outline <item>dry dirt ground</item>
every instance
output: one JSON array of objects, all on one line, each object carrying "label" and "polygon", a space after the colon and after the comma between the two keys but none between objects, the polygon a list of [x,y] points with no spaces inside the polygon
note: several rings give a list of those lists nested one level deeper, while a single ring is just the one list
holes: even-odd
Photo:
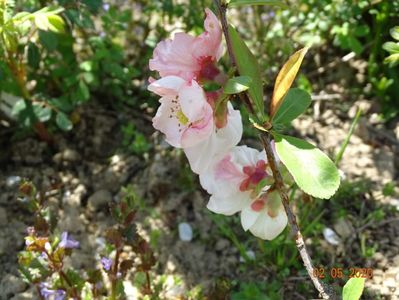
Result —
[{"label": "dry dirt ground", "polygon": [[[18,277],[17,254],[24,246],[24,234],[32,219],[22,203],[17,200],[18,177],[31,179],[39,188],[46,188],[53,182],[61,182],[63,186],[49,197],[50,208],[58,213],[58,230],[69,231],[75,239],[81,241],[81,249],[73,254],[70,260],[72,266],[85,269],[98,265],[98,258],[104,246],[103,230],[112,223],[108,210],[108,204],[121,197],[122,186],[131,185],[143,201],[145,208],[140,212],[138,226],[147,239],[158,237],[155,250],[158,262],[154,271],[158,274],[166,274],[167,278],[161,299],[176,299],[193,286],[201,284],[207,292],[214,286],[217,278],[240,279],[256,278],[260,281],[267,280],[272,274],[257,271],[241,274],[239,250],[221,234],[206,208],[207,196],[201,189],[195,177],[192,183],[185,182],[187,175],[184,156],[178,151],[170,149],[143,119],[139,125],[156,146],[148,157],[144,158],[119,153],[118,148],[120,141],[119,127],[120,117],[108,112],[88,106],[80,110],[80,121],[72,133],[55,135],[56,146],[52,147],[32,137],[11,140],[8,134],[1,135],[0,182],[0,299],[35,299],[35,293]],[[358,100],[346,114],[334,112],[334,105],[327,101],[321,100],[315,103],[312,116],[306,116],[295,122],[293,132],[323,147],[330,154],[336,153],[346,136],[357,107],[361,106],[365,112],[354,135],[349,144],[340,167],[343,177],[352,180],[363,177],[371,180],[372,192],[364,198],[356,201],[375,202],[390,208],[390,213],[379,223],[371,222],[359,229],[353,217],[343,218],[334,224],[328,224],[328,217],[324,224],[334,229],[342,242],[337,246],[332,246],[320,235],[322,249],[309,249],[313,252],[324,251],[338,264],[349,264],[359,262],[359,258],[350,256],[353,239],[360,231],[365,234],[368,240],[378,244],[377,252],[367,261],[367,267],[374,268],[374,278],[366,283],[369,295],[381,295],[381,299],[399,299],[399,200],[397,196],[382,196],[382,187],[387,183],[397,183],[399,127],[388,129],[377,122],[367,101]],[[195,233],[190,243],[180,240],[177,227],[182,222],[188,222]],[[302,299],[295,295],[295,281],[288,281],[281,292],[285,299]],[[127,281],[126,286],[129,299],[136,299],[137,292]],[[255,141],[250,141],[254,146],[261,146]],[[177,282],[172,279],[177,277],[182,278]],[[181,188],[190,184],[190,188]],[[329,204],[332,211],[334,206]]]}]

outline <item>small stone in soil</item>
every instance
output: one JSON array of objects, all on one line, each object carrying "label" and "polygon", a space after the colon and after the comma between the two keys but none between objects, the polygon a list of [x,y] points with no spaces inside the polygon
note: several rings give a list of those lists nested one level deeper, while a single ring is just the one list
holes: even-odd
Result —
[{"label": "small stone in soil", "polygon": [[97,191],[92,195],[89,197],[88,202],[88,209],[92,211],[100,210],[100,209],[105,207],[112,202],[112,194],[107,190],[102,189]]},{"label": "small stone in soil", "polygon": [[10,299],[10,297],[17,294],[22,292],[26,289],[27,285],[26,284],[22,279],[11,274],[7,274],[1,281],[0,286],[0,299]]},{"label": "small stone in soil", "polygon": [[188,223],[183,222],[178,225],[178,229],[179,235],[180,240],[185,241],[191,241],[193,237],[193,233],[192,228]]},{"label": "small stone in soil", "polygon": [[4,226],[8,224],[7,215],[6,209],[2,207],[0,207],[0,226]]},{"label": "small stone in soil", "polygon": [[19,184],[21,180],[21,177],[19,176],[9,176],[8,178],[7,176],[6,182],[6,186],[9,187],[13,187]]}]

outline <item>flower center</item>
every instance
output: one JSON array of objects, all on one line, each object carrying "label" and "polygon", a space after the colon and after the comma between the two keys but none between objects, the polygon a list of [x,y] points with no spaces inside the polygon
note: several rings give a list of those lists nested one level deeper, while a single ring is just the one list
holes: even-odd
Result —
[{"label": "flower center", "polygon": [[183,125],[187,125],[189,123],[189,119],[185,116],[181,109],[176,112],[176,116],[179,122]]},{"label": "flower center", "polygon": [[198,61],[200,66],[199,77],[200,80],[214,80],[216,76],[220,73],[219,69],[215,66],[215,62],[213,57],[211,56],[203,56],[205,57],[200,57]]},{"label": "flower center", "polygon": [[259,160],[256,164],[255,166],[244,166],[243,168],[243,172],[247,175],[245,179],[241,182],[240,187],[240,191],[248,191],[255,190],[258,183],[268,176],[266,169],[267,163],[263,160]]}]

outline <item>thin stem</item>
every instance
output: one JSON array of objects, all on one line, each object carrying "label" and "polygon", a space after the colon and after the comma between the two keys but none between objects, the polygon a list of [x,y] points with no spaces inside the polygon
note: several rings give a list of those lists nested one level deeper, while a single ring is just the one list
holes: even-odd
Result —
[{"label": "thin stem", "polygon": [[118,273],[119,261],[120,251],[119,247],[117,247],[116,252],[114,263],[113,267],[111,280],[112,282],[112,287],[111,295],[110,299],[115,300],[117,299],[117,289]]},{"label": "thin stem", "polygon": [[228,29],[228,25],[226,17],[226,13],[227,7],[225,4],[221,4],[219,0],[214,0],[215,6],[217,7],[222,27],[223,32],[226,39],[227,50],[233,67],[236,67],[236,62],[231,41],[231,39],[226,37],[229,37]]},{"label": "thin stem", "polygon": [[[217,7],[222,27],[223,32],[225,37],[227,48],[228,53],[231,61],[232,67],[235,68],[237,67],[236,59],[233,50],[233,48],[228,29],[228,25],[226,15],[227,6],[225,4],[221,4],[219,0],[214,0],[215,6]],[[251,114],[255,114],[255,112],[254,108],[250,99],[246,93],[240,93],[239,96],[240,100],[246,105]]]},{"label": "thin stem", "polygon": [[[312,281],[315,287],[319,292],[320,296],[324,299],[335,299],[336,297],[333,290],[326,291],[325,287],[315,275],[313,271],[313,267],[311,259],[307,251],[303,238],[296,220],[296,218],[289,205],[289,199],[285,189],[283,179],[277,165],[271,145],[271,138],[270,133],[265,132],[260,134],[260,137],[266,152],[269,164],[272,170],[275,183],[275,187],[278,191],[282,200],[283,205],[286,212],[291,229],[295,239],[296,245],[308,274]],[[225,4],[221,4],[220,0],[213,0],[218,10],[223,31],[225,36],[228,52],[232,65],[236,67],[236,60],[234,54],[230,37],[228,31],[228,26],[226,18],[226,11],[227,7]],[[244,101],[253,113],[254,109],[247,94],[244,94]]]},{"label": "thin stem", "polygon": [[319,292],[320,296],[324,299],[335,299],[336,297],[333,292],[333,290],[326,287],[324,285],[314,273],[314,270],[312,262],[304,241],[295,216],[291,209],[289,205],[289,198],[286,192],[282,176],[278,168],[274,155],[271,144],[271,138],[269,133],[262,133],[260,137],[266,152],[267,156],[268,162],[272,171],[275,182],[275,187],[279,192],[285,211],[287,215],[289,224],[291,228],[292,233],[294,237],[296,245],[308,274],[312,281],[315,287]]},{"label": "thin stem", "polygon": [[145,272],[146,276],[147,290],[148,294],[152,294],[151,284],[150,275],[148,271]]},{"label": "thin stem", "polygon": [[81,299],[81,298],[76,289],[72,283],[69,279],[64,272],[65,271],[59,270],[58,272],[59,274],[71,288],[72,289],[72,293],[75,299]]},{"label": "thin stem", "polygon": [[45,300],[45,299],[42,295],[40,288],[38,284],[35,284],[38,295],[40,300]]}]

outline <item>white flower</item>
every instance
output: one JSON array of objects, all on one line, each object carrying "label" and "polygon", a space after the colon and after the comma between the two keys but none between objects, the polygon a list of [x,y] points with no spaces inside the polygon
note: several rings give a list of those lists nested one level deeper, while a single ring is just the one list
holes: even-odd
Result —
[{"label": "white flower", "polygon": [[205,172],[200,175],[200,181],[203,188],[211,194],[207,207],[213,212],[228,215],[232,215],[241,211],[241,223],[244,229],[249,231],[256,236],[260,238],[269,240],[273,239],[283,231],[287,223],[287,218],[279,196],[277,192],[270,190],[270,186],[265,184],[272,182],[271,172],[267,164],[266,156],[264,151],[260,152],[246,146],[235,146],[231,151],[224,155],[220,156],[218,160]]}]

